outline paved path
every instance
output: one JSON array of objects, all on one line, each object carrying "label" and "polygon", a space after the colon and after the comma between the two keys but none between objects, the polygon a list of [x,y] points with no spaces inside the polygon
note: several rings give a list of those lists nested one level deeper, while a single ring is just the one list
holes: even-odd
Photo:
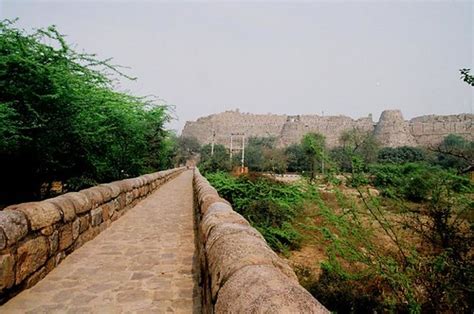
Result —
[{"label": "paved path", "polygon": [[194,269],[196,261],[195,253],[193,211],[192,171],[187,171],[165,184],[154,193],[141,202],[94,239],[70,255],[56,268],[34,287],[21,293],[0,308],[0,313],[120,313],[124,312],[145,313],[190,313],[200,311],[200,296]]}]

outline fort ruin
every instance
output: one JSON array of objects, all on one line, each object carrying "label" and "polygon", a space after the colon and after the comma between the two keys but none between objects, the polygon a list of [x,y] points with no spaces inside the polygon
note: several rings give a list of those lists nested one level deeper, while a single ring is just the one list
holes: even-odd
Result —
[{"label": "fort ruin", "polygon": [[241,113],[237,110],[214,114],[191,121],[186,122],[181,135],[185,137],[194,137],[203,145],[211,143],[215,131],[215,143],[230,147],[230,134],[238,132],[245,133],[246,137],[275,137],[279,146],[283,147],[300,142],[305,133],[314,132],[323,134],[329,147],[339,146],[340,135],[345,131],[355,128],[373,133],[382,146],[392,147],[407,146],[421,146],[425,147],[439,144],[448,134],[457,134],[471,141],[474,140],[474,135],[472,129],[474,114],[442,115],[428,115],[416,117],[409,120],[404,120],[401,110],[387,110],[383,111],[378,122],[374,122],[371,115],[356,120],[346,116],[292,115],[260,114]]}]

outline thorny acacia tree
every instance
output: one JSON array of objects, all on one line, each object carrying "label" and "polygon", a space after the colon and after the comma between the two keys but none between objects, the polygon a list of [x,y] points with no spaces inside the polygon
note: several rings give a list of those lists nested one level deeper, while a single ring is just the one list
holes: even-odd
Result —
[{"label": "thorny acacia tree", "polygon": [[114,90],[114,76],[118,75],[129,79],[133,79],[123,74],[118,66],[112,64],[110,59],[100,60],[93,54],[81,53],[72,49],[54,26],[37,30],[32,35],[14,27],[14,21],[0,21],[0,159],[2,177],[0,203],[16,202],[39,198],[41,185],[57,180],[67,183],[70,189],[79,188],[96,182],[113,180],[167,166],[169,162],[162,152],[166,152],[168,134],[163,125],[170,119],[169,107],[155,104],[153,99],[138,97]]}]

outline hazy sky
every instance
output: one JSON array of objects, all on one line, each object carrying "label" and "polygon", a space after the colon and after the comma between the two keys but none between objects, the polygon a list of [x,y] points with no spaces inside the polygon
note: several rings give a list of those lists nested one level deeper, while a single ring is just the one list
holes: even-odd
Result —
[{"label": "hazy sky", "polygon": [[176,106],[177,121],[171,122],[171,127],[180,131],[185,122],[209,114],[237,108],[244,112],[261,113],[297,114],[324,113],[328,115],[345,114],[356,118],[372,113],[377,121],[382,109],[397,108],[402,110],[406,118],[424,114],[446,114],[472,112],[473,89],[459,79],[459,68],[473,68],[473,5],[471,1],[419,2],[267,2],[228,2],[92,1],[52,1],[0,0],[0,18],[20,18],[18,25],[28,30],[55,24],[61,32],[68,35],[67,40],[81,50],[98,53],[101,58],[113,57],[115,63],[131,67],[126,73],[139,78],[134,82],[123,82],[122,87],[140,95],[153,94]]}]

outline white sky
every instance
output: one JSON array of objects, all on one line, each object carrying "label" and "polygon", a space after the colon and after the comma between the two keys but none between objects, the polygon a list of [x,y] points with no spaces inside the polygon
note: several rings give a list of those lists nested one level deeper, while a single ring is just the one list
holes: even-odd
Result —
[{"label": "white sky", "polygon": [[372,113],[375,121],[383,109],[398,108],[402,110],[406,118],[424,114],[446,114],[472,112],[473,89],[459,79],[459,68],[473,68],[473,5],[471,1],[420,2],[407,1],[373,2],[338,1],[328,2],[219,2],[101,1],[56,1],[0,0],[0,18],[20,18],[18,25],[28,30],[55,24],[61,32],[68,35],[67,39],[81,50],[97,53],[102,58],[113,57],[115,63],[131,67],[126,73],[139,78],[136,82],[123,82],[121,86],[139,95],[154,94],[176,106],[176,113],[179,118],[169,126],[180,131],[185,121],[221,111],[239,108],[242,112],[292,114],[319,114],[332,115],[343,114],[356,118]]}]

